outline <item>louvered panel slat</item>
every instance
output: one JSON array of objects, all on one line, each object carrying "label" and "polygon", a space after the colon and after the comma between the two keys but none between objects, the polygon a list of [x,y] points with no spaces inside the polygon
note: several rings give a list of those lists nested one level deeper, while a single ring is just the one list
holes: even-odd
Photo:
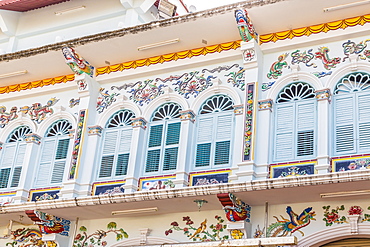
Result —
[{"label": "louvered panel slat", "polygon": [[229,139],[231,138],[232,122],[232,115],[228,115],[224,116],[219,116],[217,119],[216,132],[216,140],[220,140]]},{"label": "louvered panel slat", "polygon": [[315,125],[315,115],[317,111],[316,111],[314,102],[309,102],[311,103],[302,103],[297,105],[297,130],[309,130],[314,129]]},{"label": "louvered panel slat", "polygon": [[163,125],[153,125],[155,126],[151,126],[150,129],[149,142],[148,146],[151,147],[161,146],[162,145],[162,141]]},{"label": "louvered panel slat", "polygon": [[65,167],[65,161],[58,161],[54,163],[53,171],[52,172],[51,183],[61,183],[63,180],[64,171]]},{"label": "louvered panel slat", "polygon": [[358,112],[359,116],[358,119],[360,123],[366,122],[370,122],[370,95],[359,95],[358,98]]},{"label": "louvered panel slat", "polygon": [[54,139],[52,140],[47,140],[43,142],[43,144],[42,149],[40,162],[43,163],[47,162],[51,162],[53,158],[53,156],[55,152],[55,148],[56,140]]},{"label": "louvered panel slat", "polygon": [[15,167],[13,173],[12,179],[10,187],[18,187],[21,174],[22,168],[23,167]]},{"label": "louvered panel slat", "polygon": [[160,150],[149,150],[147,156],[146,164],[145,168],[145,172],[157,172],[159,169],[160,154]]},{"label": "louvered panel slat", "polygon": [[119,148],[118,153],[128,153],[130,150],[131,142],[132,132],[132,128],[128,128],[130,129],[125,129],[120,131]]},{"label": "louvered panel slat", "polygon": [[353,125],[351,124],[349,125],[337,126],[336,129],[336,142],[335,140],[336,148],[336,152],[340,153],[341,152],[353,151],[354,149],[354,132]]},{"label": "louvered panel slat", "polygon": [[51,178],[50,179],[51,173],[50,175],[51,167],[51,163],[47,162],[49,163],[43,163],[39,164],[38,171],[35,182],[35,187],[42,187],[47,186]]},{"label": "louvered panel slat", "polygon": [[359,125],[359,146],[360,150],[365,150],[370,148],[370,123],[362,123],[360,124]]},{"label": "louvered panel slat", "polygon": [[334,103],[335,111],[335,117],[336,125],[340,125],[345,124],[352,123],[353,121],[354,110],[353,105],[354,101],[353,97],[349,97],[351,96],[344,98],[340,98],[336,99]]},{"label": "louvered panel slat", "polygon": [[166,145],[171,145],[180,143],[179,142],[180,135],[181,123],[179,122],[177,123],[172,123],[168,124],[167,130],[166,141]]},{"label": "louvered panel slat", "polygon": [[70,140],[68,139],[62,139],[58,141],[58,145],[55,158],[57,160],[62,159],[66,159],[68,153],[69,143]]},{"label": "louvered panel slat", "polygon": [[213,118],[203,118],[198,120],[198,129],[197,142],[211,142],[212,140],[213,131],[212,125],[213,127]]},{"label": "louvered panel slat", "polygon": [[13,165],[16,149],[16,145],[14,144],[5,144],[3,150],[4,153],[3,154],[1,167],[3,168],[7,167],[11,167]]},{"label": "louvered panel slat", "polygon": [[222,165],[227,164],[229,163],[230,153],[230,141],[224,141],[222,142],[218,142],[216,143],[215,158],[214,164],[217,165]]},{"label": "louvered panel slat", "polygon": [[27,145],[25,144],[27,143],[22,143],[18,145],[17,156],[16,154],[15,164],[13,165],[18,166],[22,166],[23,164],[25,154]]},{"label": "louvered panel slat", "polygon": [[10,174],[11,168],[5,168],[0,170],[0,188],[7,188]]},{"label": "louvered panel slat", "polygon": [[110,177],[112,174],[112,170],[114,159],[114,155],[109,155],[111,156],[104,156],[102,157],[100,169],[99,174],[99,178],[101,178]]},{"label": "louvered panel slat", "polygon": [[129,158],[129,153],[125,153],[127,154],[119,154],[117,160],[115,175],[115,176],[119,176],[126,175],[127,173],[128,164]]},{"label": "louvered panel slat", "polygon": [[313,155],[314,153],[314,131],[299,131],[297,137],[297,156],[306,156]]},{"label": "louvered panel slat", "polygon": [[118,131],[108,131],[105,133],[105,137],[103,147],[103,155],[114,154],[116,149],[118,133]]},{"label": "louvered panel slat", "polygon": [[198,167],[209,166],[210,164],[210,157],[211,147],[211,143],[207,143],[203,144],[199,144],[197,145],[196,158],[196,162],[195,166]]},{"label": "louvered panel slat", "polygon": [[164,157],[163,168],[164,171],[171,170],[175,170],[177,165],[178,148],[176,147],[174,148],[169,148],[165,149]]},{"label": "louvered panel slat", "polygon": [[285,133],[281,134],[277,134],[276,136],[276,140],[274,148],[275,148],[275,159],[278,160],[282,160],[287,159],[285,160],[293,159],[293,137],[293,133]]},{"label": "louvered panel slat", "polygon": [[284,106],[278,106],[276,110],[276,129],[277,133],[286,132],[291,132],[293,129],[294,121],[292,121],[292,116],[295,116],[294,110],[294,106],[292,105],[286,105]]}]

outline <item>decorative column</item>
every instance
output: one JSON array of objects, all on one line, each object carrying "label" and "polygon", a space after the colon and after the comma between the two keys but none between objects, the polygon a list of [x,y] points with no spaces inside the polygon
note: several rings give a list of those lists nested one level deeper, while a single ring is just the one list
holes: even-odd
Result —
[{"label": "decorative column", "polygon": [[317,125],[320,128],[317,128],[318,133],[317,134],[317,164],[315,167],[319,175],[320,174],[328,173],[330,168],[329,149],[329,115],[330,93],[330,89],[316,90],[317,108],[318,108]]},{"label": "decorative column", "polygon": [[29,193],[33,183],[34,179],[27,179],[27,175],[34,173],[35,168],[37,164],[37,159],[34,157],[37,157],[39,146],[41,142],[41,137],[36,134],[32,133],[26,135],[26,150],[24,155],[22,167],[21,174],[16,192],[16,194],[14,198],[14,202],[17,203],[24,202],[28,201]]},{"label": "decorative column", "polygon": [[188,186],[189,185],[188,176],[189,175],[188,170],[190,168],[185,165],[189,164],[189,160],[191,156],[190,153],[191,149],[189,147],[189,137],[192,136],[193,126],[195,115],[195,113],[191,110],[180,111],[181,126],[179,146],[178,155],[178,160],[176,172],[176,178],[174,182],[176,188]]},{"label": "decorative column", "polygon": [[132,118],[132,126],[133,130],[132,134],[130,150],[130,154],[128,164],[127,173],[125,181],[125,185],[123,185],[124,191],[126,193],[131,193],[138,190],[138,186],[140,173],[140,164],[144,164],[144,156],[140,147],[140,144],[144,143],[145,133],[147,122],[143,117]]},{"label": "decorative column", "polygon": [[68,181],[64,182],[60,194],[61,197],[67,198],[90,195],[92,182],[95,175],[94,169],[96,154],[96,144],[97,146],[99,136],[96,134],[88,135],[88,126],[92,126],[92,132],[98,132],[99,128],[93,129],[96,120],[97,110],[97,100],[100,90],[100,85],[93,77],[95,68],[75,52],[73,48],[67,47],[63,47],[63,54],[67,64],[75,74],[75,83],[76,83],[79,96],[79,101],[78,120],[73,139],[73,145],[72,156],[66,167],[68,171]]}]

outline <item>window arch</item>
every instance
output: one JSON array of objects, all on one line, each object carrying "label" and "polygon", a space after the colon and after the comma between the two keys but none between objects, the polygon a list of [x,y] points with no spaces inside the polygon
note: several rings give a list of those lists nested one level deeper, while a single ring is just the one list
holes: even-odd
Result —
[{"label": "window arch", "polygon": [[132,118],[135,118],[135,115],[132,111],[124,109],[126,110],[121,110],[113,114],[109,119],[106,124],[103,136],[103,144],[101,156],[101,159],[98,177],[100,179],[109,179],[120,178],[126,175],[128,166],[129,157],[132,135]]},{"label": "window arch", "polygon": [[31,129],[27,126],[20,126],[12,131],[9,135],[3,147],[2,152],[2,156],[0,172],[0,188],[9,188],[18,187],[20,177],[22,169],[23,162],[26,150],[26,145],[25,138],[26,140],[26,135],[32,133]]},{"label": "window arch", "polygon": [[66,164],[69,147],[70,138],[69,137],[69,130],[73,129],[70,122],[66,120],[59,120],[50,125],[50,126],[47,130],[42,140],[40,156],[38,165],[37,169],[37,173],[35,181],[35,187],[43,187],[52,185],[59,184],[63,181],[63,177]]},{"label": "window arch", "polygon": [[167,103],[160,106],[153,114],[151,118],[150,127],[147,156],[146,158],[145,173],[154,173],[172,171],[176,169],[177,165],[181,126],[180,113],[182,109],[180,105],[176,103]]},{"label": "window arch", "polygon": [[285,161],[290,161],[300,159],[306,159],[315,156],[315,141],[317,106],[316,107],[315,90],[309,84],[302,82],[298,82],[288,85],[282,89],[278,95],[276,100],[275,109],[274,139],[273,158],[274,162]]},{"label": "window arch", "polygon": [[370,151],[370,75],[366,73],[356,72],[345,76],[339,81],[334,89],[333,97],[334,131],[334,154],[337,155],[362,153]]},{"label": "window arch", "polygon": [[200,108],[197,120],[196,142],[195,169],[207,167],[216,168],[229,165],[230,164],[231,154],[230,150],[232,137],[234,127],[233,107],[234,103],[230,97],[225,95],[217,95],[209,98],[204,102]]}]

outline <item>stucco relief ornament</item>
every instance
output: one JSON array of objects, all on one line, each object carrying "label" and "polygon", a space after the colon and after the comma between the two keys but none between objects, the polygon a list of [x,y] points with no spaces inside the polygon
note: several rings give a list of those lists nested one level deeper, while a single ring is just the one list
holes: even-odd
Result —
[{"label": "stucco relief ornament", "polygon": [[214,76],[210,75],[205,77],[204,74],[198,75],[200,71],[196,71],[192,72],[183,74],[185,75],[184,80],[179,80],[171,85],[176,85],[175,90],[176,91],[181,95],[183,95],[185,99],[189,99],[189,95],[193,95],[195,97],[194,98],[198,96],[200,92],[204,91],[204,90],[213,85],[212,81],[211,80],[217,78]]},{"label": "stucco relief ornament", "polygon": [[32,120],[39,124],[40,123],[46,118],[48,114],[53,114],[54,112],[51,106],[53,106],[60,100],[58,99],[54,97],[55,98],[51,98],[46,104],[47,105],[42,106],[41,103],[35,103],[31,105],[33,106],[25,106],[21,107],[19,111],[30,116],[31,120]]},{"label": "stucco relief ornament", "polygon": [[17,119],[18,115],[17,114],[18,109],[17,107],[13,107],[11,108],[9,113],[7,112],[6,111],[6,107],[4,106],[0,106],[0,128],[4,128],[10,121]]},{"label": "stucco relief ornament", "polygon": [[341,216],[339,215],[339,211],[344,211],[345,209],[344,205],[338,206],[337,207],[330,210],[330,205],[326,206],[323,206],[324,212],[324,216],[323,220],[326,222],[326,226],[330,226],[334,224],[334,223],[339,224],[348,223],[346,218],[345,216]]},{"label": "stucco relief ornament", "polygon": [[321,59],[325,69],[330,70],[331,68],[335,68],[337,64],[338,64],[341,62],[341,58],[339,57],[337,57],[330,59],[328,54],[330,50],[328,47],[320,47],[319,49],[318,47],[318,52],[315,53],[315,58]]},{"label": "stucco relief ornament", "polygon": [[247,42],[253,39],[257,40],[258,39],[258,35],[254,28],[254,27],[248,15],[248,12],[245,10],[238,9],[240,10],[235,10],[235,16],[237,24],[241,38],[244,42]]},{"label": "stucco relief ornament", "polygon": [[89,64],[86,60],[77,54],[73,48],[67,46],[62,48],[62,51],[65,58],[65,61],[67,64],[76,75],[80,75],[84,73],[90,76],[91,77],[93,77],[94,67]]},{"label": "stucco relief ornament", "polygon": [[47,247],[44,245],[44,241],[42,241],[42,234],[39,230],[31,228],[20,228],[13,231],[11,231],[10,235],[12,239],[12,242],[10,242],[6,243],[6,246],[29,247],[29,246],[36,247]]},{"label": "stucco relief ornament", "polygon": [[244,68],[240,66],[237,71],[233,71],[226,75],[225,76],[229,77],[227,80],[227,82],[232,84],[234,88],[235,87],[236,87],[243,91],[245,90],[245,79],[244,81],[245,68]]},{"label": "stucco relief ornament", "polygon": [[286,57],[290,54],[286,53],[281,55],[277,58],[279,59],[271,65],[269,73],[267,74],[267,78],[270,79],[278,79],[278,77],[282,75],[283,72],[282,69],[288,67],[288,65],[286,61],[285,62]]},{"label": "stucco relief ornament", "polygon": [[79,91],[83,91],[86,90],[87,86],[87,82],[86,81],[82,79],[83,80],[78,80],[76,81],[78,88]]},{"label": "stucco relief ornament", "polygon": [[224,209],[226,216],[227,219],[232,222],[243,221],[250,222],[250,215],[251,207],[247,204],[242,201],[232,193],[220,193],[222,194],[217,194],[217,196]]},{"label": "stucco relief ornament", "polygon": [[79,105],[80,101],[80,98],[76,99],[72,98],[73,99],[70,99],[69,103],[69,107],[72,108],[77,105]]},{"label": "stucco relief ornament", "polygon": [[306,51],[300,52],[300,50],[297,50],[291,53],[292,61],[293,66],[295,64],[303,63],[308,67],[314,66],[312,67],[315,68],[318,66],[314,63],[310,63],[315,57],[313,53],[312,52],[313,49],[309,49],[306,53]]},{"label": "stucco relief ornament", "polygon": [[255,50],[253,49],[248,49],[243,51],[243,56],[244,62],[248,62],[253,60],[255,57]]},{"label": "stucco relief ornament", "polygon": [[100,88],[99,92],[99,96],[98,96],[96,108],[98,113],[101,113],[111,105],[112,103],[116,101],[116,96],[121,95],[118,93],[114,93],[116,92],[111,93],[107,92],[109,91],[104,89],[106,88]]},{"label": "stucco relief ornament", "polygon": [[355,54],[359,55],[360,59],[365,59],[367,58],[360,54],[360,53],[364,51],[367,46],[367,44],[366,43],[370,41],[370,39],[366,39],[368,40],[361,41],[361,42],[357,44],[354,42],[350,40],[349,40],[342,44],[343,50],[345,56],[342,61],[344,62],[345,60],[349,58],[351,54]]},{"label": "stucco relief ornament", "polygon": [[50,214],[35,210],[26,210],[25,212],[29,218],[33,221],[34,221],[34,224],[38,225],[41,232],[41,233],[46,234],[57,233],[64,236],[68,236],[69,235],[70,227],[70,221]]}]

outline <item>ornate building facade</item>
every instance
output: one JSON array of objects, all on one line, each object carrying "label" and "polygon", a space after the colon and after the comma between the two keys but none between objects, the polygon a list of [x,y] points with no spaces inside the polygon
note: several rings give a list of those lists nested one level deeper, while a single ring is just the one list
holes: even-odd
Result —
[{"label": "ornate building facade", "polygon": [[93,0],[45,1],[40,5],[19,0],[0,2],[0,143],[0,246],[7,246],[171,246],[369,246],[370,232],[369,173],[370,163],[370,47],[370,18],[367,1],[271,0],[246,1],[190,14],[182,1],[128,0]]}]

